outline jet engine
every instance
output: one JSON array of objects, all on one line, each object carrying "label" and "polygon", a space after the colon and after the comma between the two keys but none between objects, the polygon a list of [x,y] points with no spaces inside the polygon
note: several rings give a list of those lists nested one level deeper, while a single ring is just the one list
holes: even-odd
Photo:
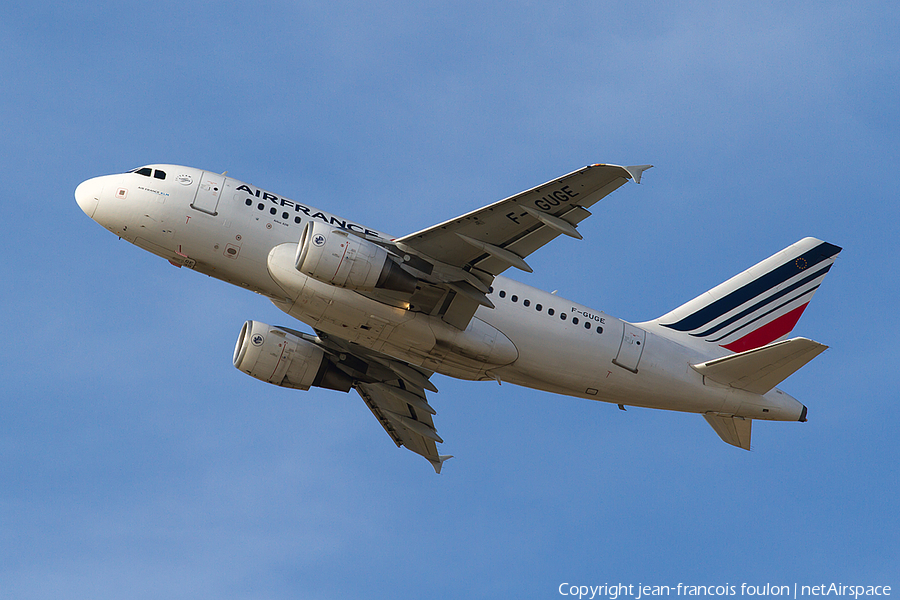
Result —
[{"label": "jet engine", "polygon": [[417,279],[403,269],[392,259],[384,248],[348,232],[318,221],[310,221],[305,226],[295,258],[295,268],[302,273],[317,280],[339,287],[362,291],[370,291],[378,288],[409,293],[415,292]]},{"label": "jet engine", "polygon": [[352,388],[353,378],[333,364],[322,349],[292,333],[260,322],[249,320],[243,326],[236,344],[233,361],[236,368],[253,377],[278,386],[306,390],[313,386],[347,392]]}]

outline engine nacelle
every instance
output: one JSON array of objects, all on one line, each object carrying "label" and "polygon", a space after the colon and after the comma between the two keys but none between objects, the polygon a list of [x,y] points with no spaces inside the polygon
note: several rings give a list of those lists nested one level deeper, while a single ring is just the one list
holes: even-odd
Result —
[{"label": "engine nacelle", "polygon": [[415,291],[417,280],[391,259],[384,248],[348,232],[318,221],[309,221],[303,231],[295,259],[295,268],[302,273],[317,280],[339,287],[369,292],[377,288],[411,293]]},{"label": "engine nacelle", "polygon": [[236,368],[253,377],[279,386],[304,390],[314,386],[348,392],[352,387],[353,379],[343,371],[334,366],[321,348],[287,331],[259,322],[250,320],[244,324],[236,344],[233,361]]}]

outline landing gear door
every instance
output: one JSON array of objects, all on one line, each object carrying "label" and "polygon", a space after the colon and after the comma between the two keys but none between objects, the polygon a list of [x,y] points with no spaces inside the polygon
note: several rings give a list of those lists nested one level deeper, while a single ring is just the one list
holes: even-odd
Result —
[{"label": "landing gear door", "polygon": [[191,207],[202,212],[215,216],[217,213],[217,208],[219,200],[224,190],[225,176],[207,172],[203,172],[194,200],[191,205]]},{"label": "landing gear door", "polygon": [[613,363],[635,373],[638,371],[638,366],[644,347],[646,331],[627,322],[622,325],[624,325],[623,336],[617,357],[613,361]]}]

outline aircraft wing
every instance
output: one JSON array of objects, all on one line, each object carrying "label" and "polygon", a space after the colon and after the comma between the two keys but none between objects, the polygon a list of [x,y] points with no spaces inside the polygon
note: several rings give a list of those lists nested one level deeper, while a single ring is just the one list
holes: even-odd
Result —
[{"label": "aircraft wing", "polygon": [[531,271],[523,259],[561,234],[581,239],[576,225],[591,214],[587,209],[630,179],[640,182],[641,175],[650,165],[625,167],[600,164],[586,167],[472,212],[395,240],[398,245],[402,244],[420,254],[452,266],[483,271],[496,276],[511,266]]},{"label": "aircraft wing", "polygon": [[[441,318],[464,330],[478,306],[494,307],[486,295],[493,278],[511,266],[529,272],[533,271],[524,258],[562,234],[581,239],[576,225],[591,214],[587,209],[631,179],[640,182],[641,174],[652,165],[624,166],[598,164],[588,166],[485,207],[393,241],[397,249],[416,258],[405,265],[424,272],[424,279],[449,291],[449,302],[442,302]],[[414,298],[414,305],[422,302]]]},{"label": "aircraft wing", "polygon": [[402,446],[426,458],[432,465],[436,472],[440,473],[443,462],[452,457],[438,454],[436,443],[443,443],[442,438],[438,435],[432,417],[437,413],[427,401],[426,390],[437,393],[437,388],[428,380],[432,373],[381,353],[320,332],[317,337],[287,328],[281,328],[317,345],[327,352],[332,363],[352,378],[354,388],[398,447]]},{"label": "aircraft wing", "polygon": [[435,413],[424,396],[395,384],[381,383],[359,383],[354,387],[388,434],[398,447],[402,446],[426,458],[432,465],[436,473],[440,473],[443,462],[452,456],[438,455],[436,443],[443,443],[442,438],[436,432],[432,418]]}]

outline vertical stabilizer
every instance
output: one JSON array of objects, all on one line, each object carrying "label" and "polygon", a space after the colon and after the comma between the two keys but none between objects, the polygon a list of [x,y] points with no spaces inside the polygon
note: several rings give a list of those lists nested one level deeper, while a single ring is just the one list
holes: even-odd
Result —
[{"label": "vertical stabilizer", "polygon": [[736,353],[758,348],[785,337],[792,330],[840,252],[842,248],[814,238],[805,238],[654,321],[659,326],[681,334],[697,345],[717,346]]}]

